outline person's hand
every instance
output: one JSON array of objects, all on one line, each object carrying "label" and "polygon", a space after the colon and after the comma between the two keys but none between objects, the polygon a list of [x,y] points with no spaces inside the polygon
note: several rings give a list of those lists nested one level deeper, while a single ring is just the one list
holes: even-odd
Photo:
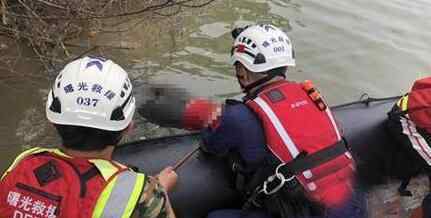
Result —
[{"label": "person's hand", "polygon": [[169,192],[173,189],[177,182],[178,176],[174,170],[172,169],[174,168],[169,166],[164,169],[156,176],[158,179],[160,184],[164,187],[167,192]]}]

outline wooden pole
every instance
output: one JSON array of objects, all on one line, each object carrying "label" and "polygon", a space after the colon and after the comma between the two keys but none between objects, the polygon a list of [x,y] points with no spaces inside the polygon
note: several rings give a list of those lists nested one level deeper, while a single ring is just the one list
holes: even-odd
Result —
[{"label": "wooden pole", "polygon": [[181,159],[175,164],[173,168],[175,172],[178,168],[179,168],[186,162],[198,151],[199,151],[199,147],[196,148],[190,152],[188,153]]}]

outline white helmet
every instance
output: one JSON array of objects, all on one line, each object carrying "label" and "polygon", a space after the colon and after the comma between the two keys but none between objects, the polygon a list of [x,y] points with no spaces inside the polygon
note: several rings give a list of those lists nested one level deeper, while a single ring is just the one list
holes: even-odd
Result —
[{"label": "white helmet", "polygon": [[272,25],[267,24],[263,25],[255,25],[242,28],[238,28],[231,32],[234,38],[234,42],[231,53],[232,63],[233,65],[238,61],[244,65],[249,70],[253,72],[265,72],[272,69],[287,66],[295,66],[295,60],[293,46],[288,36],[282,30]]},{"label": "white helmet", "polygon": [[132,85],[125,70],[110,60],[99,57],[90,56],[79,59],[67,64],[57,77],[49,93],[46,108],[47,117],[52,123],[64,125],[71,125],[88,127],[112,131],[119,131],[125,129],[131,121],[135,110],[135,100],[132,94]]}]

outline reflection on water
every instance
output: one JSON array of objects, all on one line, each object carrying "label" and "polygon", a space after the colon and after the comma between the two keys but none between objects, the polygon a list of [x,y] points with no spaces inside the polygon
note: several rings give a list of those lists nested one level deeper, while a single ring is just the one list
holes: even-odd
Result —
[{"label": "reflection on water", "polygon": [[[117,52],[109,55],[130,67],[131,76],[138,83],[144,82],[173,84],[186,89],[195,95],[219,98],[236,95],[239,91],[229,62],[229,53],[231,44],[230,31],[235,26],[263,22],[272,23],[285,29],[291,37],[296,49],[298,66],[289,72],[288,77],[295,80],[313,79],[332,105],[356,99],[364,92],[377,97],[397,95],[406,91],[413,80],[419,76],[431,75],[431,13],[431,2],[422,0],[393,0],[379,1],[369,0],[351,1],[329,0],[223,0],[211,7],[198,13],[192,13],[184,18],[184,26],[178,29],[165,29],[159,36],[151,31],[153,27],[137,28],[128,34],[101,36],[99,40],[113,44],[118,40],[127,40],[138,49]],[[54,143],[55,136],[44,118],[44,100],[48,86],[47,79],[34,79],[16,78],[11,80],[0,80],[0,90],[2,98],[1,116],[3,124],[0,128],[1,132],[0,151],[3,158],[0,162],[0,169],[4,168],[14,155],[21,149],[23,144]],[[156,126],[147,124],[142,120],[138,120],[139,126],[134,138],[144,135],[150,137],[156,134],[169,134],[174,130],[161,130]],[[35,68],[24,64],[20,71],[30,72]]]},{"label": "reflection on water", "polygon": [[[145,70],[152,72],[152,76],[143,80],[150,80],[176,83],[189,88],[197,95],[221,95],[238,92],[236,84],[231,78],[232,70],[228,63],[229,59],[228,52],[230,45],[230,29],[235,26],[249,24],[256,22],[270,22],[283,28],[288,31],[296,46],[298,67],[289,73],[289,77],[296,80],[311,79],[315,80],[332,104],[343,102],[358,98],[363,91],[375,96],[396,95],[406,91],[410,83],[417,77],[426,75],[431,69],[429,62],[431,44],[426,40],[430,35],[427,9],[431,9],[430,3],[419,1],[409,3],[394,0],[382,2],[366,0],[352,2],[331,0],[333,1],[227,1],[202,13],[197,17],[189,17],[183,31],[184,35],[171,37],[170,40],[176,40],[175,47],[160,51],[164,53],[160,56],[148,59],[137,65],[142,68],[147,62],[160,63],[167,67],[158,67],[154,68],[149,65]],[[139,51],[132,51],[128,55],[141,56]],[[226,78],[213,77],[215,75],[226,75]],[[395,74],[397,79],[390,79]]]}]

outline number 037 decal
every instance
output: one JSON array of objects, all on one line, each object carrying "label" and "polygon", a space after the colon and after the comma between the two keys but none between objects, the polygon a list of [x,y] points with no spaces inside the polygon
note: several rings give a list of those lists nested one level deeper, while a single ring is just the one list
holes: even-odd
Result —
[{"label": "number 037 decal", "polygon": [[99,100],[100,99],[96,99],[92,98],[94,99],[89,98],[79,97],[76,99],[76,103],[79,105],[90,106],[96,107]]}]

